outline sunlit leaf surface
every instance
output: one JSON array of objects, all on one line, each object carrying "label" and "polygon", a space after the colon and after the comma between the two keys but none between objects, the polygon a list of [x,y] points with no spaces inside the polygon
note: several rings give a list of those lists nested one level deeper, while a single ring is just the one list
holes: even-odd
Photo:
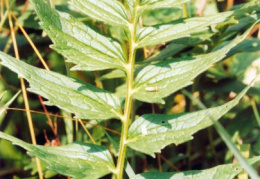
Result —
[{"label": "sunlit leaf surface", "polygon": [[59,12],[54,9],[50,7],[42,1],[35,0],[31,0],[31,3],[35,9],[36,13],[40,18],[42,26],[44,30],[52,40],[55,43],[51,47],[58,52],[68,59],[68,63],[69,61],[77,65],[72,68],[74,70],[85,70],[90,71],[107,69],[111,68],[115,68],[124,69],[125,58],[123,54],[122,49],[118,43],[96,32],[84,24],[68,14]]},{"label": "sunlit leaf surface", "polygon": [[[215,63],[219,61],[224,58],[229,51],[246,37],[250,30],[253,26],[242,35],[238,37],[225,46],[218,50],[204,55],[172,59],[150,65],[141,70],[138,74],[135,80],[134,87],[134,97],[139,100],[152,103],[164,103],[163,98],[184,87],[192,84],[192,80],[201,73],[211,67]],[[150,88],[154,88],[156,90],[151,91]]]},{"label": "sunlit leaf surface", "polygon": [[81,143],[79,142],[69,144],[64,146],[57,147],[34,145],[30,144],[16,138],[7,134],[0,132],[0,138],[5,139],[10,141],[14,144],[19,146],[27,150],[28,154],[32,156],[35,156],[46,162],[48,165],[48,169],[58,172],[63,175],[68,176],[75,178],[80,179],[84,178],[89,179],[99,178],[103,176],[112,172],[115,168],[112,158],[107,148],[105,147],[92,144]]},{"label": "sunlit leaf surface", "polygon": [[155,157],[154,153],[159,152],[166,146],[173,143],[177,145],[193,139],[192,135],[200,130],[205,128],[213,124],[213,119],[217,120],[226,113],[239,102],[239,101],[247,91],[250,87],[247,87],[233,100],[221,106],[195,112],[169,115],[159,114],[147,114],[140,117],[134,121],[129,130],[127,142],[129,147],[136,150],[147,154]]},{"label": "sunlit leaf surface", "polygon": [[0,51],[0,59],[2,60],[1,64],[7,67],[18,74],[19,76],[24,78],[30,83],[30,87],[29,91],[40,95],[48,99],[48,105],[55,105],[67,111],[75,114],[76,118],[89,119],[101,119],[120,118],[121,114],[120,103],[116,96],[109,92],[98,88],[89,84],[81,82],[76,80],[54,72],[48,71],[31,66],[8,55]]},{"label": "sunlit leaf surface", "polygon": [[[144,173],[137,175],[130,179],[156,179],[160,178],[175,179],[221,179],[229,179],[233,178],[243,171],[243,169],[240,165],[239,163],[231,163],[233,164],[228,164],[216,166],[216,167],[204,170],[195,170],[180,172],[150,172]],[[250,159],[248,163],[253,164],[260,160],[260,156]]]},{"label": "sunlit leaf surface", "polygon": [[128,25],[128,18],[127,13],[122,3],[116,0],[89,0],[70,0],[71,4],[87,15],[93,18],[104,22],[113,25],[115,25],[123,27],[127,27]]}]

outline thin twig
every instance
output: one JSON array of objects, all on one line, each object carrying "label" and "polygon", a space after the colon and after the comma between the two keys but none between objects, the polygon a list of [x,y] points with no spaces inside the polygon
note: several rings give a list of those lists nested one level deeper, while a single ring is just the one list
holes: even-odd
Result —
[{"label": "thin twig", "polygon": [[90,138],[90,140],[91,140],[93,144],[97,144],[96,143],[94,139],[84,124],[80,118],[79,121],[85,131]]},{"label": "thin twig", "polygon": [[226,10],[231,9],[229,8],[233,7],[234,3],[234,0],[227,0],[227,6]]},{"label": "thin twig", "polygon": [[203,11],[206,5],[207,1],[208,0],[202,0],[202,1],[196,13],[196,16],[199,16],[203,14]]},{"label": "thin twig", "polygon": [[1,0],[0,3],[0,15],[1,21],[3,19],[4,15],[4,4],[3,0]]},{"label": "thin twig", "polygon": [[168,164],[176,171],[180,171],[180,169],[175,166],[175,165],[162,155],[160,153],[160,157]]},{"label": "thin twig", "polygon": [[95,82],[97,87],[103,89],[103,85],[101,81],[99,79],[99,75],[97,71],[94,71]]},{"label": "thin twig", "polygon": [[48,122],[47,121],[48,124],[51,128],[54,134],[55,134],[54,129],[54,127],[51,119],[47,109],[43,102],[43,101],[42,97],[38,95],[38,97],[43,108],[47,118]]},{"label": "thin twig", "polygon": [[38,57],[42,63],[44,67],[46,70],[50,70],[43,58],[33,42],[32,41],[29,36],[24,29],[21,24],[16,17],[12,11],[11,12],[11,13],[18,26],[22,32],[29,43],[32,47]]},{"label": "thin twig", "polygon": [[257,38],[260,38],[260,25],[258,25],[258,33]]},{"label": "thin twig", "polygon": [[26,11],[29,5],[29,0],[26,0],[26,3],[25,1],[24,6],[22,10],[21,9],[21,13],[27,12]]},{"label": "thin twig", "polygon": [[156,154],[157,158],[158,165],[159,171],[160,172],[162,172],[162,167],[160,154]]},{"label": "thin twig", "polygon": [[[29,126],[30,133],[31,135],[31,139],[33,144],[36,145],[36,140],[33,123],[32,121],[32,117],[30,112],[29,112],[30,109],[29,102],[25,86],[25,83],[23,78],[20,78],[21,85],[23,97],[24,99],[25,108],[29,111],[26,112],[27,114],[27,118]],[[13,26],[13,22],[12,21],[11,16],[12,15],[8,14],[9,23],[11,32],[12,39],[13,41],[13,45],[15,53],[15,57],[19,60],[20,59],[18,50],[18,46],[17,43]],[[36,163],[38,171],[39,178],[42,179],[43,179],[43,175],[41,167],[40,161],[37,157],[36,159]],[[5,2],[7,7],[8,9],[9,7],[9,5],[7,1]]]},{"label": "thin twig", "polygon": [[[116,134],[118,135],[122,134],[120,132],[106,127],[100,126],[102,125],[93,124],[89,122],[85,121],[83,121],[84,124],[88,124],[96,127],[103,128],[106,130]],[[60,118],[67,119],[75,121],[78,119],[63,116],[55,114],[49,113],[47,114],[50,116],[56,117]],[[26,112],[27,110],[26,109],[16,108],[10,108],[0,107],[0,109],[11,110],[24,111]],[[29,110],[30,112],[34,113],[43,114],[41,115],[46,115],[46,113],[44,112],[37,111],[33,110]]]}]

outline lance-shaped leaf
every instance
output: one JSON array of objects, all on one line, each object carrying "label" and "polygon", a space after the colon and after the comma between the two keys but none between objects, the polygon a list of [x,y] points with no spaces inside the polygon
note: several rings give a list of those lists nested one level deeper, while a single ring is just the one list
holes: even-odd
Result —
[{"label": "lance-shaped leaf", "polygon": [[0,51],[0,59],[2,60],[1,64],[5,66],[15,72],[20,76],[26,79],[30,83],[30,87],[29,91],[40,95],[50,100],[46,103],[49,105],[55,105],[71,113],[75,113],[75,118],[90,119],[101,119],[120,118],[121,114],[120,103],[117,97],[111,93],[107,91],[98,88],[89,84],[84,83],[72,78],[67,77],[63,75],[53,72],[37,68],[27,64],[12,57]]},{"label": "lance-shaped leaf", "polygon": [[178,53],[184,49],[190,46],[201,43],[202,42],[210,39],[214,34],[214,33],[208,31],[202,32],[201,32],[197,34],[193,34],[192,37],[186,37],[174,40],[162,50],[159,53],[152,56],[144,62],[148,63],[152,61],[165,60],[165,59],[174,55]]},{"label": "lance-shaped leaf", "polygon": [[140,29],[137,35],[137,40],[139,49],[141,47],[160,44],[161,43],[167,42],[174,39],[190,36],[191,35],[189,34],[196,33],[207,30],[209,26],[223,22],[227,20],[227,18],[231,16],[233,12],[223,12],[225,13],[220,13],[215,15],[204,17],[197,17],[185,19],[178,20],[173,22],[169,24],[159,25],[148,27],[144,27]]},{"label": "lance-shaped leaf", "polygon": [[162,8],[177,7],[183,4],[184,3],[191,1],[189,0],[141,0],[139,9],[138,10],[142,12],[142,11],[155,9]]},{"label": "lance-shaped leaf", "polygon": [[[243,17],[249,17],[248,21],[252,24],[260,18],[258,17],[259,11],[259,5],[257,1],[252,1],[245,4],[238,8],[233,11],[223,12],[225,13],[219,13],[215,15],[204,17],[197,17],[185,19],[181,19],[173,22],[169,24],[159,25],[149,27],[145,27],[139,30],[137,35],[138,47],[141,47],[163,43],[171,40],[183,37],[189,36],[194,33],[200,32],[208,29],[209,26],[218,24],[224,22],[224,26],[231,23],[236,23],[241,24],[237,20]],[[247,25],[249,25],[248,23],[247,21]],[[235,20],[233,18],[234,16]]]},{"label": "lance-shaped leaf", "polygon": [[191,57],[173,59],[150,65],[141,70],[138,74],[135,80],[134,87],[134,97],[139,100],[152,103],[164,103],[163,98],[180,89],[191,84],[193,79],[198,75],[212,66],[212,64],[224,58],[227,53],[235,46],[245,38],[250,31],[253,26],[242,35],[238,37],[222,48],[214,52],[208,54]]},{"label": "lance-shaped leaf", "polygon": [[[229,179],[233,178],[243,171],[243,169],[239,163],[231,163],[233,164],[229,164],[219,165],[213,168],[202,170],[195,170],[180,172],[151,172],[143,173],[131,178],[132,179],[156,179],[160,178],[175,179],[221,179]],[[260,160],[260,156],[258,156],[248,160],[251,165],[252,165]]]},{"label": "lance-shaped leaf", "polygon": [[[11,104],[17,97],[20,93],[22,91],[18,91],[7,103],[2,106],[4,107],[0,109],[0,117],[3,115],[6,110],[7,107],[8,109],[9,105],[11,105]],[[0,95],[0,101],[1,99],[5,93],[4,91],[4,93]]]},{"label": "lance-shaped leaf", "polygon": [[166,146],[173,143],[177,145],[193,139],[192,135],[200,130],[212,125],[213,123],[212,119],[217,120],[230,110],[230,109],[236,105],[249,88],[247,87],[233,100],[221,106],[195,112],[169,115],[157,114],[147,114],[140,117],[131,125],[129,131],[127,141],[127,145],[133,149],[147,154],[155,157],[154,153],[158,152]]},{"label": "lance-shaped leaf", "polygon": [[27,151],[30,156],[34,156],[39,158],[44,161],[48,164],[48,169],[52,170],[64,175],[78,179],[87,178],[91,179],[95,178],[99,178],[107,174],[112,173],[115,169],[114,163],[112,158],[107,148],[105,147],[92,144],[80,143],[80,142],[68,144],[68,145],[58,147],[44,146],[35,145],[29,144],[25,142],[7,134],[0,132],[0,138],[2,138],[12,142],[14,144],[19,146],[23,148]]},{"label": "lance-shaped leaf", "polygon": [[133,9],[138,2],[140,0],[126,0],[126,2],[129,8]]},{"label": "lance-shaped leaf", "polygon": [[85,14],[93,18],[106,23],[123,27],[128,27],[128,18],[126,10],[123,5],[123,4],[116,0],[97,0],[99,1],[93,0],[70,0],[71,4],[77,8]]},{"label": "lance-shaped leaf", "polygon": [[42,1],[34,0],[30,0],[36,12],[40,18],[42,26],[46,33],[47,33],[54,43],[51,47],[68,59],[68,61],[77,65],[72,70],[87,70],[89,71],[113,68],[125,69],[123,68],[125,60],[122,49],[118,43],[96,32],[81,22],[78,21],[74,18],[68,14],[59,12],[54,9],[50,7]]},{"label": "lance-shaped leaf", "polygon": [[[135,74],[137,74],[146,66],[150,63],[156,61],[163,60],[176,54],[182,50],[192,45],[194,45],[210,39],[210,37],[214,35],[214,33],[210,33],[209,31],[204,31],[206,32],[200,32],[199,34],[195,34],[191,37],[188,37],[177,39],[173,41],[157,54],[156,54],[152,56],[148,59],[136,65],[135,70]],[[122,70],[116,69],[100,77],[100,80],[117,78],[121,78],[125,77],[125,73]]]}]

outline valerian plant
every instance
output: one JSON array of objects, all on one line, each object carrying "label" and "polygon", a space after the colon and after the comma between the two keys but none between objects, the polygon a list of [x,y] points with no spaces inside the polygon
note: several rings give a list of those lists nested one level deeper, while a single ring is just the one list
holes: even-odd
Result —
[{"label": "valerian plant", "polygon": [[[122,124],[121,136],[118,149],[117,160],[115,164],[110,152],[107,147],[89,143],[76,142],[59,147],[52,147],[31,145],[0,131],[0,137],[16,144],[27,150],[29,155],[38,157],[48,164],[48,168],[61,174],[75,178],[98,178],[111,173],[118,179],[123,178],[123,172],[126,167],[126,149],[130,148],[153,157],[169,144],[178,145],[193,139],[193,134],[212,125],[238,103],[248,89],[247,87],[231,101],[220,106],[197,111],[177,114],[145,114],[141,116],[134,116],[134,99],[142,102],[164,104],[166,97],[183,88],[192,84],[193,79],[221,60],[230,55],[231,50],[236,51],[236,46],[246,38],[252,28],[257,22],[260,13],[259,4],[255,1],[241,5],[228,11],[205,17],[184,18],[165,24],[159,24],[141,27],[139,21],[143,14],[153,10],[174,7],[179,7],[190,0],[125,0],[125,6],[117,0],[70,0],[70,4],[83,13],[95,20],[114,26],[124,33],[124,39],[117,39],[103,35],[70,15],[59,11],[40,0],[29,0],[40,20],[42,27],[54,43],[50,47],[65,57],[68,62],[75,64],[70,70],[95,71],[109,69],[119,73],[109,78],[121,77],[125,79],[124,92],[124,105],[122,106],[119,97],[111,92],[58,73],[37,68],[16,59],[0,51],[1,65],[10,69],[28,81],[30,85],[29,91],[40,95],[48,100],[45,104],[54,105],[68,112],[75,114],[74,118],[86,120],[102,120],[119,119]],[[128,178],[233,178],[243,170],[239,163],[216,166],[208,170],[164,173],[156,172],[151,172],[135,175],[128,172]],[[209,39],[213,36],[218,39],[220,45],[215,44],[204,53],[194,55],[171,58],[176,52]],[[137,50],[146,47],[150,47],[168,42],[167,47],[159,53],[139,63],[143,57],[137,56]],[[228,26],[234,27],[242,18],[244,23],[236,29],[243,34],[232,31],[224,33]],[[257,162],[260,158],[256,157],[249,160],[250,165]],[[221,44],[221,38],[229,40]]]}]

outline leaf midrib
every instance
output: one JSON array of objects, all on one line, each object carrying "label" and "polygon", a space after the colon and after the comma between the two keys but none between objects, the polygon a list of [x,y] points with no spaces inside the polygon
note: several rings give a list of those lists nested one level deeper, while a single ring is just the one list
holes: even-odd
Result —
[{"label": "leaf midrib", "polygon": [[[127,25],[128,23],[128,20],[127,22],[125,18],[121,16],[123,14],[120,14],[120,16],[115,16],[117,17],[124,21],[125,22],[127,23],[123,25],[128,26]],[[117,10],[112,6],[108,3],[109,4],[105,4],[108,5],[112,10],[113,8],[114,12],[117,12]],[[99,10],[100,12],[100,10],[102,11],[104,10],[99,7],[99,6],[95,6],[96,9],[98,8],[98,10],[96,10],[97,12]],[[81,6],[85,7],[85,5],[81,3],[83,2],[81,1],[77,1]],[[112,20],[119,21],[115,19],[114,19]],[[103,1],[103,3],[107,3],[105,2]],[[93,4],[92,1],[91,4]],[[126,14],[125,15],[127,18]],[[100,17],[99,14],[98,16]],[[122,25],[124,24],[120,24]]]},{"label": "leaf midrib", "polygon": [[[49,10],[54,14],[49,14],[45,9],[44,11],[46,16],[42,16],[42,14],[38,13],[38,14],[42,19],[43,23],[45,20],[45,23],[49,21],[51,22],[52,26],[53,27],[60,31],[61,35],[64,34],[65,34],[70,37],[70,38],[75,39],[76,43],[79,43],[84,45],[91,49],[104,55],[105,56],[107,56],[108,55],[104,53],[98,49],[92,47],[79,40],[73,36],[69,34],[62,31],[61,27],[59,27],[56,23],[52,17],[51,19],[51,15],[55,15],[55,19],[57,19],[61,26],[62,24],[61,20],[62,21],[67,21],[67,23],[71,22],[69,20],[64,18],[59,15],[59,13],[53,10]],[[78,28],[83,31],[87,34],[93,39],[91,40],[95,40],[95,38],[90,34],[86,33],[85,29],[83,29],[79,26],[84,24],[80,24],[80,23],[82,23],[75,20],[76,21],[72,23],[74,24],[77,23],[80,25],[76,24],[77,28]],[[109,51],[113,54],[119,58],[109,57],[116,60],[123,65],[125,63],[123,63],[117,53],[116,55],[115,52],[109,49]],[[104,44],[99,42],[100,41],[94,41],[96,42],[103,47],[107,49],[105,45]],[[50,31],[51,34],[52,32],[52,30],[47,27],[44,29]],[[99,35],[98,33],[86,26],[86,28],[88,28],[95,33]],[[59,44],[57,40],[52,40],[54,41],[58,44]],[[39,7],[37,7],[42,9],[42,6]],[[72,18],[74,18],[70,16],[71,15],[68,15]],[[121,53],[122,57],[124,56]],[[112,45],[114,44],[112,43],[111,43]],[[116,49],[118,49],[117,46]],[[45,26],[47,25],[46,23]],[[62,11],[61,13],[63,13]],[[105,36],[104,38],[106,38]],[[66,38],[65,40],[67,40]]]},{"label": "leaf midrib", "polygon": [[[117,49],[119,48],[111,42],[110,41],[107,37],[100,34],[95,31],[89,27],[80,22],[75,19],[73,18],[75,17],[69,16],[75,21],[72,21],[68,19],[62,17],[57,13],[60,19],[64,21],[67,21],[67,23],[72,24],[78,28],[86,34],[87,34],[92,38],[91,41],[93,41],[106,49],[109,49],[109,52],[111,52],[116,57],[110,56],[112,59],[116,59],[118,58],[119,60],[125,60],[123,54],[121,53],[121,49]],[[120,53],[118,54],[115,51],[111,50],[103,43],[102,42],[104,41],[97,41],[95,36],[94,38],[92,34],[93,33],[94,33],[98,36],[101,36],[102,38],[106,38],[106,40],[112,44],[109,44],[114,46]],[[69,36],[74,38],[78,41],[84,44],[92,49],[93,49],[92,46],[88,45],[83,42],[79,40],[73,36],[64,32],[60,29],[60,31],[68,35]],[[94,48],[94,50],[103,54],[107,56],[107,54],[102,52],[102,51],[96,48]],[[88,29],[85,29],[81,28],[81,26],[83,26]],[[87,31],[89,30],[93,32],[92,33],[88,33]],[[122,57],[123,59],[120,58],[120,56]],[[119,54],[121,55],[119,56],[118,56]],[[118,61],[120,62],[122,61]]]},{"label": "leaf midrib", "polygon": [[[65,35],[73,39],[75,43],[78,43],[80,45],[85,46],[90,49],[95,51],[105,56],[108,56],[108,55],[102,51],[101,51],[98,49],[94,48],[90,45],[86,44],[83,42],[79,40],[74,36],[70,34],[66,33],[61,29],[54,23],[52,23],[56,25],[52,27],[54,27],[58,30],[60,31],[61,35]],[[114,56],[109,56],[109,58],[112,59],[116,60],[117,61],[123,66],[126,65],[123,62],[114,51],[108,50],[113,54],[119,58],[112,57]],[[87,33],[92,39],[93,40],[103,47],[106,48],[105,44],[101,43],[100,42],[95,40],[92,35]],[[55,40],[52,40],[57,43],[54,45],[61,45],[61,46],[64,44],[60,44],[59,41]],[[78,26],[79,30],[80,29],[86,33],[86,31]],[[45,30],[49,29],[47,30],[51,33],[52,33],[51,29],[47,28]],[[72,48],[74,49],[82,53],[84,53],[80,51],[76,48]],[[65,41],[68,41],[68,39],[64,38]],[[61,18],[59,15],[60,19],[64,20],[64,18]],[[50,19],[49,17],[47,20]],[[66,18],[65,21],[67,21]],[[51,21],[53,22],[52,19]],[[89,28],[88,26],[87,28]],[[96,33],[95,31],[94,33]],[[55,38],[54,36],[53,38]]]},{"label": "leaf midrib", "polygon": [[[78,91],[77,90],[66,87],[68,91],[71,91],[76,93],[91,100],[92,101],[97,102],[95,103],[99,104],[113,113],[114,113],[114,115],[120,118],[121,114],[116,111],[116,106],[105,105],[103,104],[107,104],[104,100],[97,95],[94,95],[98,97],[96,98],[101,100],[95,100],[88,96],[83,94]],[[53,84],[55,86],[59,86],[61,90],[63,88],[65,87],[60,84],[58,84],[52,81],[48,81],[48,80],[38,75],[40,74],[37,73],[33,73],[36,75],[40,78],[41,78],[46,82]],[[30,77],[30,75],[25,74],[26,77],[29,82],[35,83],[36,86],[37,86],[36,84],[42,84],[36,80],[35,79],[35,78]],[[36,69],[41,71],[41,73],[46,71],[42,69]],[[47,85],[49,86],[45,86],[45,87],[53,90],[53,89],[49,87],[52,85]],[[29,67],[33,69],[32,70],[37,67]],[[92,92],[91,90],[87,88],[90,92]],[[19,68],[17,69],[20,71],[22,71]],[[23,73],[21,72],[19,73],[23,75]],[[80,84],[84,86],[84,84],[80,83]],[[32,87],[33,90],[33,88],[37,89],[38,88]],[[116,103],[114,100],[113,102],[116,104]],[[25,65],[29,65],[27,64],[25,63]],[[111,97],[113,100],[115,99]],[[57,78],[56,75],[55,78]],[[65,78],[70,78],[68,77],[67,77]],[[53,71],[52,73],[54,73]],[[41,86],[43,85],[39,85]],[[102,103],[101,101],[102,99]],[[109,108],[110,107],[112,108]]]},{"label": "leaf midrib", "polygon": [[[187,37],[190,33],[187,34],[187,31],[191,31],[192,30],[198,32],[196,31],[200,30],[204,28],[207,28],[211,25],[214,24],[219,23],[218,21],[213,23],[208,23],[212,21],[212,17],[214,19],[216,15],[212,15],[210,19],[205,20],[205,17],[196,17],[199,21],[204,23],[199,23],[194,27],[190,29],[184,30],[186,31],[181,31],[180,33],[172,34],[171,37],[177,36],[177,34],[179,39],[179,36],[183,37],[186,33]],[[161,31],[160,30],[160,34],[166,34],[165,32],[169,31],[169,28],[171,28],[176,25],[177,26],[187,26],[188,24],[192,19],[193,18],[187,18],[188,22],[181,23],[175,24],[166,28]],[[150,39],[154,37],[150,37],[146,35],[145,36],[145,37],[141,39],[139,39],[138,43],[138,47],[140,43],[143,47],[143,44],[146,44],[148,40],[146,39]],[[153,28],[152,33],[156,32],[156,28]],[[199,27],[206,24],[210,24],[210,25],[201,27]],[[145,41],[145,43],[141,42],[144,41]],[[222,13],[223,15],[226,13]],[[171,40],[173,40],[172,37]],[[196,32],[191,32],[194,33]],[[227,16],[226,18],[228,18]],[[204,20],[202,19],[204,18]],[[165,25],[167,25],[166,23]],[[148,26],[147,28],[149,28]]]}]

